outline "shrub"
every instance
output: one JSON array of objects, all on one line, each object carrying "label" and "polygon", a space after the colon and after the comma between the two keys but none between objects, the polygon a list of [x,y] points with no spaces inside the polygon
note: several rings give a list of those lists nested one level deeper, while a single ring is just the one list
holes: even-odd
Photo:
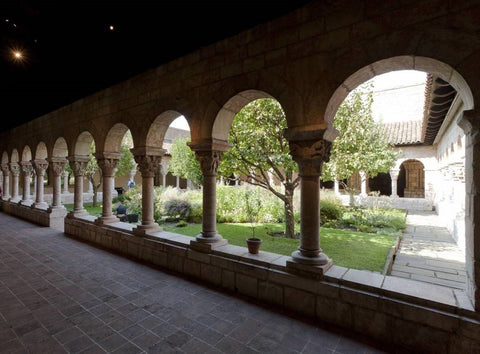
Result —
[{"label": "shrub", "polygon": [[320,201],[320,222],[322,226],[328,222],[337,221],[341,219],[343,214],[344,208],[342,205],[341,200],[332,194],[325,194]]},{"label": "shrub", "polygon": [[187,222],[184,220],[180,220],[176,225],[176,227],[184,227],[188,226],[188,222]]},{"label": "shrub", "polygon": [[164,213],[169,217],[184,220],[188,219],[191,211],[191,204],[187,200],[179,199],[172,199],[165,202],[164,207]]}]

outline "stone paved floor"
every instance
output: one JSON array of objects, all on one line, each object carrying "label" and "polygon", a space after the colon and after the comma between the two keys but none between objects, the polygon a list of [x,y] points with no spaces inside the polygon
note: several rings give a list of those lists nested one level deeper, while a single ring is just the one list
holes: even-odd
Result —
[{"label": "stone paved floor", "polygon": [[447,229],[441,226],[442,222],[435,212],[428,212],[410,211],[407,216],[407,228],[404,234],[392,268],[391,275],[422,281],[458,289],[465,289],[466,280],[464,251],[457,246]]},{"label": "stone paved floor", "polygon": [[66,237],[59,231],[34,225],[0,213],[0,353],[11,353],[214,353],[372,353],[393,352],[392,348],[386,348],[351,333],[325,326],[315,325],[307,321],[214,289],[110,253]]}]

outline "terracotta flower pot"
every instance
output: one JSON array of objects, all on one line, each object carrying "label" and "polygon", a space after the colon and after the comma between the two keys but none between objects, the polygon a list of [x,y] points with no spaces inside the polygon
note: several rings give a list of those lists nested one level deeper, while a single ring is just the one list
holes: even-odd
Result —
[{"label": "terracotta flower pot", "polygon": [[258,254],[262,240],[258,238],[247,238],[246,243],[247,241],[247,246],[250,254]]}]

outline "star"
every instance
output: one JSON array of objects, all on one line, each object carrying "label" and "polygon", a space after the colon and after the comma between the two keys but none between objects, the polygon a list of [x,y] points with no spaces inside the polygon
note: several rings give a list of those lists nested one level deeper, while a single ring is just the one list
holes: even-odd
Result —
[{"label": "star", "polygon": [[109,28],[110,31],[113,31],[115,29],[113,25],[110,25]]}]

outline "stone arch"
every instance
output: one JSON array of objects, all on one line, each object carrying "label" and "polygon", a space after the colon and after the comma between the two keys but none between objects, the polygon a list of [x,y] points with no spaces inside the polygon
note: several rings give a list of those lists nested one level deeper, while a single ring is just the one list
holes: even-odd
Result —
[{"label": "stone arch", "polygon": [[[173,121],[180,116],[183,115],[177,111],[173,110],[167,110],[161,114],[156,117],[150,126],[146,138],[146,146],[153,147],[157,147],[162,148],[164,138],[166,132]],[[185,117],[189,125],[190,127],[190,123],[187,117]]]},{"label": "stone arch", "polygon": [[248,103],[258,99],[267,98],[275,98],[271,95],[263,91],[257,90],[247,90],[239,93],[229,99],[218,112],[212,128],[212,137],[214,140],[227,141],[230,128],[237,113]]},{"label": "stone arch", "polygon": [[89,156],[91,143],[94,142],[94,138],[93,138],[92,134],[87,131],[84,131],[78,135],[74,144],[73,153],[74,156]]},{"label": "stone arch", "polygon": [[425,174],[424,176],[425,167],[423,163],[417,159],[406,159],[400,164],[399,169],[399,176],[397,182],[397,192],[398,196],[402,197],[411,198],[425,198]]},{"label": "stone arch", "polygon": [[338,87],[330,98],[325,113],[325,121],[328,125],[328,129],[325,136],[326,139],[332,140],[338,135],[333,125],[333,121],[338,108],[350,92],[363,83],[378,75],[384,74],[388,72],[400,70],[415,70],[422,71],[436,75],[450,84],[457,91],[464,104],[463,110],[470,110],[474,108],[474,100],[472,92],[465,79],[454,69],[451,66],[436,59],[418,56],[399,56],[377,61],[358,70],[352,74]]},{"label": "stone arch", "polygon": [[117,123],[109,130],[105,138],[105,141],[103,149],[104,152],[120,152],[121,143],[123,138],[129,129],[125,124],[121,123]]},{"label": "stone arch", "polygon": [[68,154],[68,146],[66,140],[62,137],[58,138],[57,138],[53,146],[52,155],[52,157],[58,158],[59,157],[66,157]]},{"label": "stone arch", "polygon": [[35,159],[47,159],[48,155],[47,147],[45,143],[43,142],[39,142],[35,150]]}]

